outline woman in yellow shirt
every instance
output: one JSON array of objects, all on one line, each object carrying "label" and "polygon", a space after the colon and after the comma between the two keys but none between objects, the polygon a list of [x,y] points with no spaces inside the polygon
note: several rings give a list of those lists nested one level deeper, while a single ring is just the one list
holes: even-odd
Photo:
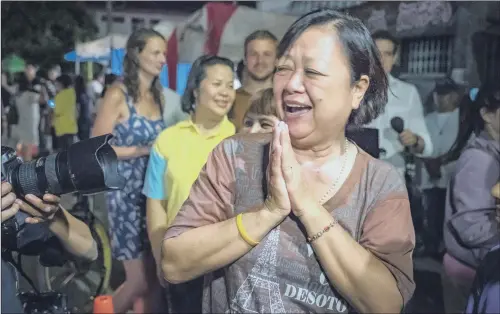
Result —
[{"label": "woman in yellow shirt", "polygon": [[[161,265],[161,245],[165,232],[189,194],[191,187],[209,156],[214,147],[225,138],[235,134],[235,126],[228,120],[227,115],[233,104],[235,98],[233,64],[229,59],[215,56],[202,56],[194,62],[188,78],[186,90],[181,101],[183,111],[190,113],[190,118],[164,130],[157,138],[151,152],[143,192],[147,197],[147,229],[153,252],[157,265]],[[200,282],[196,280],[190,283],[170,287],[169,303],[174,312],[201,313],[201,287]],[[191,299],[185,300],[184,295],[189,295]]]},{"label": "woman in yellow shirt", "polygon": [[58,149],[63,150],[67,150],[75,141],[76,134],[78,133],[77,120],[76,97],[75,88],[74,90],[72,80],[69,75],[63,74],[56,79],[56,85],[58,92],[55,97],[54,101],[55,103],[53,125],[54,127],[58,145]]}]

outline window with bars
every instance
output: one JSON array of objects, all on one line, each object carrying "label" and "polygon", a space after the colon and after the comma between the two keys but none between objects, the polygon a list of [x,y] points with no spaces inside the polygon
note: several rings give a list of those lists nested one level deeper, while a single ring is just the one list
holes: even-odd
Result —
[{"label": "window with bars", "polygon": [[477,69],[481,83],[496,82],[500,81],[500,35],[489,33],[482,33],[478,33],[473,36],[473,48]]},{"label": "window with bars", "polygon": [[[113,23],[117,23],[119,24],[124,23],[125,20],[123,16],[114,16],[112,17],[112,21]],[[107,22],[108,18],[106,15],[103,15],[101,18],[101,19],[103,22]]]},{"label": "window with bars", "polygon": [[158,23],[159,25],[160,20],[156,19],[152,19],[149,21],[150,27],[153,27],[157,25]]},{"label": "window with bars", "polygon": [[133,32],[141,28],[144,28],[146,25],[145,20],[142,18],[132,18],[131,20],[132,32]]},{"label": "window with bars", "polygon": [[339,10],[351,8],[357,6],[366,2],[367,1],[356,1],[352,0],[350,1],[292,1],[292,2],[289,8],[290,13],[297,14],[301,15],[316,9],[335,9]]},{"label": "window with bars", "polygon": [[401,42],[400,58],[401,72],[405,74],[418,75],[441,74],[449,73],[452,66],[453,42],[453,36],[440,36],[438,37],[429,37],[405,39]]}]

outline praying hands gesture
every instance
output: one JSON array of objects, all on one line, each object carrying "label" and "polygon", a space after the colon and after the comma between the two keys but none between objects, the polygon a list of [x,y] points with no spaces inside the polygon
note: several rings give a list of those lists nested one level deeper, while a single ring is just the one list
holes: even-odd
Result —
[{"label": "praying hands gesture", "polygon": [[284,122],[279,122],[274,129],[270,152],[269,164],[267,170],[268,196],[265,202],[267,209],[273,213],[278,215],[282,218],[287,217],[291,211],[299,218],[309,206],[316,203],[313,199],[308,187],[303,178],[302,169],[294,154],[291,143],[288,127]]}]

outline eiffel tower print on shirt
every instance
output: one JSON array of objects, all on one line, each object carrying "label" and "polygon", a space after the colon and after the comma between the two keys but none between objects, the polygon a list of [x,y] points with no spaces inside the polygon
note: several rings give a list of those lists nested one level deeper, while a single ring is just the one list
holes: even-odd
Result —
[{"label": "eiffel tower print on shirt", "polygon": [[281,296],[280,289],[276,273],[277,253],[279,242],[280,229],[277,226],[269,235],[265,241],[264,246],[260,254],[256,263],[243,283],[237,291],[236,295],[230,304],[228,312],[233,313],[286,313]]}]

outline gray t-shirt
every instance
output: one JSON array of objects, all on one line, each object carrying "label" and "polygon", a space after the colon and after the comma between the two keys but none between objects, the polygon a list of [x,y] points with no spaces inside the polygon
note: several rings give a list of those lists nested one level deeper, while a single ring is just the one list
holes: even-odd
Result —
[{"label": "gray t-shirt", "polygon": [[[291,217],[287,217],[281,224],[270,232],[256,247],[233,263],[212,273],[205,275],[204,282],[203,313],[349,313],[355,311],[336,289],[323,271],[319,260],[311,246],[307,241],[301,225]],[[373,158],[360,149],[353,169],[339,191],[324,205],[357,242],[380,260],[393,275],[405,303],[411,298],[414,288],[412,258],[414,235],[407,192],[404,182],[393,166]],[[265,198],[265,175],[269,145],[271,134],[248,135],[238,134],[222,142],[215,148],[192,188],[189,197],[182,207],[166,234],[167,240],[191,229],[233,218],[238,214],[262,204]]]},{"label": "gray t-shirt", "polygon": [[181,104],[181,96],[174,91],[168,88],[163,88],[163,94],[165,102],[165,105],[163,109],[163,118],[165,123],[165,127],[167,128],[176,124],[181,121],[185,120],[189,116],[182,111]]}]

